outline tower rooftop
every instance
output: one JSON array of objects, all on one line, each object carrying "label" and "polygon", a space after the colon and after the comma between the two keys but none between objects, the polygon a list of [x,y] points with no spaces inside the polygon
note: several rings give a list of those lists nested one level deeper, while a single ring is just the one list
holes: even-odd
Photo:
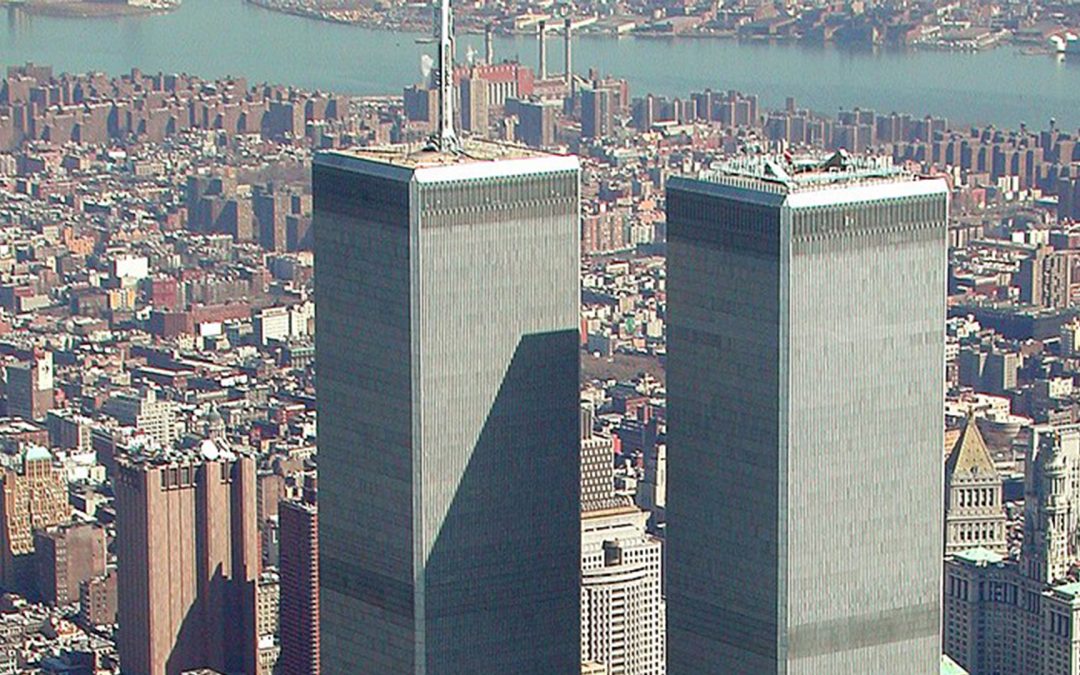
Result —
[{"label": "tower rooftop", "polygon": [[519,145],[475,139],[461,140],[461,150],[457,152],[442,151],[418,144],[403,144],[372,147],[361,147],[320,153],[326,155],[340,155],[384,163],[405,168],[422,168],[472,164],[502,160],[540,158],[557,156]]},{"label": "tower rooftop", "polygon": [[420,182],[437,182],[533,174],[542,172],[577,170],[580,165],[576,156],[546,153],[523,146],[472,139],[460,142],[460,151],[441,151],[418,145],[396,145],[338,150],[317,153],[315,160],[317,165],[339,168],[367,173],[377,173],[396,180],[407,180],[414,176]]},{"label": "tower rooftop", "polygon": [[948,185],[942,178],[926,179],[892,163],[889,157],[852,157],[842,150],[830,155],[809,155],[799,156],[763,154],[747,155],[715,163],[708,169],[688,177],[672,176],[668,186],[771,207],[783,206],[800,209],[943,195],[948,194]]},{"label": "tower rooftop", "polygon": [[841,149],[831,155],[802,155],[798,156],[767,154],[746,155],[719,162],[699,175],[699,179],[737,187],[786,194],[840,187],[851,187],[882,183],[910,182],[917,180],[913,174],[893,164],[890,157],[854,157]]}]

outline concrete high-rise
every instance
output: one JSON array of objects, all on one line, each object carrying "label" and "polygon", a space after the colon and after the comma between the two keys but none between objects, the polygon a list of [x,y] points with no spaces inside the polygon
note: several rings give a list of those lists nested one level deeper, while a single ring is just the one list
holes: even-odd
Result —
[{"label": "concrete high-rise", "polygon": [[581,459],[580,463],[581,481],[580,498],[582,511],[597,511],[617,506],[628,506],[629,498],[615,495],[614,483],[615,438],[595,434],[592,429],[594,414],[592,403],[582,403],[581,418]]},{"label": "concrete high-rise", "polygon": [[669,671],[672,675],[743,674],[823,675],[878,672],[903,675],[937,672],[941,653],[942,465],[947,188],[942,180],[919,180],[881,161],[853,159],[841,152],[826,160],[751,157],[691,178],[673,178],[668,185],[669,396],[667,522]]},{"label": "concrete high-rise", "polygon": [[488,83],[476,74],[478,69],[473,68],[462,78],[458,87],[461,113],[461,128],[477,138],[482,138],[488,136],[489,116],[488,91]]},{"label": "concrete high-rise", "polygon": [[173,675],[206,667],[221,672],[257,673],[256,585],[259,572],[258,534],[255,513],[255,463],[253,458],[221,449],[205,440],[198,450],[176,451],[154,455],[117,457],[116,496],[119,631],[117,645],[123,673],[134,675]]},{"label": "concrete high-rise", "polygon": [[318,675],[320,671],[319,653],[320,649],[319,602],[318,514],[315,503],[284,501],[279,504],[280,544],[279,576],[280,580],[280,635],[281,653],[279,663],[283,672],[295,675]]},{"label": "concrete high-rise", "polygon": [[321,153],[314,163],[319,434],[321,666],[324,673],[569,673],[579,669],[578,366],[579,165],[577,159],[482,142],[466,142],[458,152],[397,148]]},{"label": "concrete high-rise", "polygon": [[1030,256],[1022,259],[1017,277],[1021,302],[1047,308],[1063,309],[1069,307],[1072,269],[1075,257],[1072,251],[1055,251],[1051,246],[1040,246],[1031,252]]},{"label": "concrete high-rise", "polygon": [[580,92],[581,100],[581,129],[583,138],[598,138],[606,136],[614,130],[615,94],[611,89],[603,87],[583,87]]},{"label": "concrete high-rise", "polygon": [[581,650],[583,663],[595,662],[605,664],[607,675],[661,675],[665,674],[665,610],[662,592],[662,545],[660,540],[645,531],[649,513],[630,505],[582,513]]},{"label": "concrete high-rise", "polygon": [[582,542],[581,577],[581,647],[582,673],[586,672],[589,664],[600,664],[607,675],[661,675],[665,674],[665,610],[662,592],[662,543],[645,530],[650,513],[634,506],[630,497],[616,495],[612,438],[593,435],[590,409],[583,406],[583,436],[581,440],[582,488],[581,534]]},{"label": "concrete high-rise", "polygon": [[124,391],[116,393],[107,400],[103,406],[103,412],[113,417],[123,424],[131,426],[145,432],[156,442],[162,446],[169,446],[179,437],[181,428],[177,421],[178,404],[174,401],[159,398],[155,389],[148,387],[138,391]]}]

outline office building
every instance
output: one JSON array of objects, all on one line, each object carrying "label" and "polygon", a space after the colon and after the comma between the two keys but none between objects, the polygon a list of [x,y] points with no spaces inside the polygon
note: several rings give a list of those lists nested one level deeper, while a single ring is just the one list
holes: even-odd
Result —
[{"label": "office building", "polygon": [[88,628],[115,624],[117,620],[117,573],[115,569],[109,569],[105,574],[82,582],[79,587],[79,613],[78,618],[81,625]]},{"label": "office building", "polygon": [[1080,319],[1075,318],[1066,322],[1061,326],[1060,335],[1061,354],[1064,356],[1076,356],[1080,351]]},{"label": "office building", "polygon": [[1017,376],[1021,361],[1019,353],[994,350],[986,355],[982,373],[982,386],[978,389],[984,392],[996,394],[1002,394],[1017,387]]},{"label": "office building", "polygon": [[53,389],[54,381],[52,352],[36,349],[32,357],[29,361],[8,365],[5,370],[6,379],[5,390],[7,405],[7,416],[20,417],[26,420],[42,420],[53,406],[54,394]]},{"label": "office building", "polygon": [[599,138],[611,134],[614,129],[615,97],[615,92],[607,88],[584,87],[580,90],[581,102],[581,134],[583,138]]},{"label": "office building", "polygon": [[1074,252],[1070,251],[1055,251],[1051,246],[1039,246],[1021,261],[1017,281],[1020,291],[1020,298],[1022,302],[1046,308],[1060,309],[1070,307],[1070,290]]},{"label": "office building", "polygon": [[980,546],[954,554],[946,561],[944,641],[945,652],[973,675],[1080,675],[1080,647],[1075,638],[1080,620],[1080,584],[1075,583],[1074,566],[1078,551],[1080,485],[1080,424],[1060,425],[1038,425],[1033,427],[1025,457],[1024,529],[1019,560],[1011,559]]},{"label": "office building", "polygon": [[461,115],[461,127],[463,131],[469,132],[473,137],[487,137],[489,121],[488,83],[480,77],[475,68],[469,71],[468,76],[461,79],[459,86],[459,95]]},{"label": "office building", "polygon": [[47,411],[46,424],[50,447],[80,452],[90,450],[93,421],[89,418],[71,409],[56,409]]},{"label": "office building", "polygon": [[78,601],[80,585],[84,582],[106,573],[106,542],[104,528],[94,523],[78,523],[34,531],[34,556],[37,562],[37,597],[46,604],[62,607]]},{"label": "office building", "polygon": [[979,390],[983,388],[983,380],[987,358],[987,353],[981,350],[978,345],[969,345],[960,349],[957,358],[957,372],[959,385]]},{"label": "office building", "polygon": [[318,510],[314,503],[286,501],[279,504],[280,544],[279,578],[281,587],[280,602],[280,665],[283,672],[298,675],[318,675],[320,669]]},{"label": "office building", "polygon": [[[281,590],[278,575],[272,571],[266,571],[260,576],[256,588],[256,631],[258,642],[258,653],[259,675],[272,675],[276,672],[281,650],[278,640],[279,631],[280,597]],[[284,670],[291,673],[297,671]]]},{"label": "office building", "polygon": [[255,512],[255,462],[250,456],[238,455],[207,440],[196,449],[117,456],[117,472],[114,482],[117,534],[119,632],[116,643],[124,672],[133,675],[168,675],[198,668],[210,668],[223,673],[257,673],[256,583],[259,575],[258,540]]},{"label": "office building", "polygon": [[18,461],[3,470],[2,495],[0,499],[0,579],[5,589],[32,596],[36,585],[36,569],[34,563],[34,531],[66,523],[71,517],[72,509],[68,501],[68,487],[64,469],[55,463],[48,450],[39,446],[29,446],[22,453]]},{"label": "office building", "polygon": [[827,159],[746,157],[692,178],[672,178],[668,184],[668,403],[667,578],[669,671],[672,675],[749,674],[824,675],[879,672],[912,675],[937,671],[941,655],[942,466],[947,187],[942,180],[919,180],[878,159],[854,159],[841,152]]},{"label": "office building", "polygon": [[253,318],[253,331],[258,344],[265,346],[272,342],[279,342],[287,340],[290,336],[290,308],[285,306],[278,306],[264,308],[254,313]]},{"label": "office building", "polygon": [[579,470],[575,458],[578,446],[578,360],[579,168],[577,160],[474,140],[457,152],[394,148],[319,154],[314,165],[319,433],[322,670],[327,673],[565,673],[578,669]]},{"label": "office building", "polygon": [[595,434],[592,429],[594,413],[591,403],[583,402],[581,406],[581,499],[582,511],[593,511],[615,506],[626,506],[626,500],[615,495],[614,482],[615,441],[614,437]]},{"label": "office building", "polygon": [[662,543],[645,532],[649,514],[631,505],[582,513],[581,643],[583,663],[598,662],[606,665],[609,675],[663,675],[666,671],[665,661],[666,615],[662,590]]},{"label": "office building", "polygon": [[665,673],[666,616],[662,591],[662,543],[645,530],[650,514],[637,508],[630,498],[616,495],[611,439],[591,434],[591,424],[582,427],[585,436],[581,441],[582,468],[581,648],[582,673],[591,664],[599,664],[607,675],[661,675]]},{"label": "office building", "polygon": [[414,85],[404,89],[403,94],[404,111],[407,119],[411,122],[419,122],[429,130],[434,129],[438,122],[438,91],[433,88]]},{"label": "office building", "polygon": [[515,99],[509,99],[506,105],[507,114],[517,116],[517,122],[515,133],[518,141],[532,147],[537,148],[555,145],[556,117],[556,108],[547,102]]},{"label": "office building", "polygon": [[969,417],[946,461],[945,470],[946,483],[945,496],[945,554],[950,555],[974,548],[983,548],[1003,555],[1007,554],[1006,533],[1007,522],[1003,506],[1001,477],[987,448],[974,417]]},{"label": "office building", "polygon": [[662,528],[665,522],[667,471],[667,449],[666,442],[660,441],[643,450],[643,463],[644,475],[638,486],[636,497],[636,503],[641,509],[650,512],[650,531],[656,531]]},{"label": "office building", "polygon": [[116,393],[105,402],[102,408],[104,413],[114,418],[122,424],[133,427],[145,433],[161,447],[168,447],[179,438],[182,429],[177,420],[178,404],[173,401],[158,398],[157,391],[149,386],[137,391],[125,391]]}]

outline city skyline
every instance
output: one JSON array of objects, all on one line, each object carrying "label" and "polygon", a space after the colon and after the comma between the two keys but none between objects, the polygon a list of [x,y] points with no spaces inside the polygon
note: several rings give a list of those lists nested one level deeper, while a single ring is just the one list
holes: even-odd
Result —
[{"label": "city skyline", "polygon": [[[1080,140],[1070,112],[1043,128],[964,123],[1058,110],[1054,87],[1071,81],[1068,28],[1080,11],[979,1],[963,8],[851,6],[831,8],[630,4],[463,8],[458,33],[448,0],[435,9],[435,39],[381,30],[430,24],[429,10],[391,4],[378,19],[351,8],[192,2],[93,5],[95,36],[136,25],[147,47],[124,62],[198,63],[193,72],[240,71],[217,79],[161,72],[67,74],[32,62],[0,72],[0,615],[0,671],[118,675],[514,672],[613,675],[885,672],[952,675],[1080,675],[1080,520],[1074,518],[1080,449]],[[80,13],[84,0],[30,1],[8,11],[6,55],[34,42],[53,55],[58,13]],[[320,72],[289,39],[300,26],[319,39]],[[975,48],[961,77],[929,46]],[[845,83],[812,71],[842,52]],[[393,82],[391,95],[355,98],[344,93],[382,83]],[[105,62],[131,35],[109,39],[88,60]],[[257,25],[276,48],[260,53],[249,42]],[[883,44],[871,58],[830,45]],[[280,11],[375,27],[333,26]],[[336,83],[310,90],[286,84],[307,79]],[[802,80],[783,63],[798,48]],[[1031,76],[1006,92],[1000,86],[1021,71]],[[171,56],[158,31],[185,48]]]}]

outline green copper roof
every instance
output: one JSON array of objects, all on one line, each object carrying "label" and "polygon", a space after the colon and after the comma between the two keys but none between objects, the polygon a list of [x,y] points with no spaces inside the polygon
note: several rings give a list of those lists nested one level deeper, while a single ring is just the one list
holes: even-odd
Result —
[{"label": "green copper roof", "polygon": [[37,445],[29,445],[25,451],[24,461],[47,460],[53,459],[48,449]]},{"label": "green copper roof", "polygon": [[986,563],[990,564],[999,563],[1004,561],[1004,557],[999,554],[982,547],[977,547],[956,553],[954,558],[974,563]]},{"label": "green copper roof", "polygon": [[1063,594],[1075,597],[1080,595],[1080,582],[1072,582],[1053,587],[1053,590]]}]

